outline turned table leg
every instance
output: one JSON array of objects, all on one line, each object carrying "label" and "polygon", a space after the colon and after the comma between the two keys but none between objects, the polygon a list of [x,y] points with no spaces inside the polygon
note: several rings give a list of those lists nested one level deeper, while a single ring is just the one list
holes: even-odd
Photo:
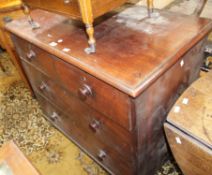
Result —
[{"label": "turned table leg", "polygon": [[33,20],[30,14],[30,10],[28,6],[24,4],[23,5],[23,10],[25,15],[27,15],[28,21],[32,28],[33,29],[41,28],[40,27],[40,25]]},{"label": "turned table leg", "polygon": [[94,31],[93,22],[94,20],[92,11],[92,7],[91,0],[78,0],[81,12],[82,18],[83,21],[86,27],[86,31],[88,36],[88,41],[89,47],[85,49],[85,52],[88,54],[95,53],[96,49],[96,42],[94,36]]},{"label": "turned table leg", "polygon": [[207,2],[207,0],[199,0],[196,8],[193,14],[197,16],[200,16]]},{"label": "turned table leg", "polygon": [[153,13],[154,5],[153,4],[153,0],[147,0],[148,16],[151,17],[151,13]]}]

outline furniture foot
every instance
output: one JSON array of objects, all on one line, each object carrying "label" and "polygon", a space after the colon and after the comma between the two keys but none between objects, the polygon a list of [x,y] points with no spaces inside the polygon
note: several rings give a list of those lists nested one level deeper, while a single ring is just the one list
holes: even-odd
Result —
[{"label": "furniture foot", "polygon": [[96,42],[94,36],[93,17],[92,5],[91,0],[78,0],[79,5],[81,12],[83,22],[86,26],[86,30],[88,37],[88,41],[89,47],[85,49],[85,52],[88,54],[95,53],[96,49]]},{"label": "furniture foot", "polygon": [[87,48],[85,48],[85,52],[88,54],[95,53],[96,51],[96,42],[94,36],[94,31],[93,24],[86,24],[86,31],[88,35],[89,40],[88,41],[89,47]]},{"label": "furniture foot", "polygon": [[96,52],[96,48],[95,44],[90,44],[90,46],[86,48],[85,47],[85,51],[87,54],[91,54]]},{"label": "furniture foot", "polygon": [[147,0],[148,16],[151,17],[152,12],[153,14],[154,9],[153,0]]},{"label": "furniture foot", "polygon": [[30,11],[28,6],[27,5],[23,5],[23,9],[25,10],[23,10],[25,15],[27,15],[28,21],[31,26],[33,30],[36,29],[40,28],[40,25],[34,21],[30,14]]}]

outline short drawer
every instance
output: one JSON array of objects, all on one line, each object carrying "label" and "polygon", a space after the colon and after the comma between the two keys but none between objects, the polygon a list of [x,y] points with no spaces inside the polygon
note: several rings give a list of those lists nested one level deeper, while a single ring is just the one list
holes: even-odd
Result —
[{"label": "short drawer", "polygon": [[132,130],[134,126],[133,116],[131,112],[132,107],[131,106],[131,101],[128,95],[125,94],[109,85],[98,79],[63,61],[58,59],[55,63],[55,67],[60,81],[69,92],[73,94],[79,99],[93,108],[99,111],[114,121],[118,124],[129,130]]},{"label": "short drawer", "polygon": [[[131,103],[129,96],[90,75],[79,69],[44,51],[24,40],[18,37],[13,36],[13,40],[17,49],[19,55],[21,59],[26,61],[46,74],[51,77],[55,80],[60,82],[69,92],[73,94],[82,101],[90,106],[95,109],[99,111],[123,127],[131,131],[134,129],[135,121],[131,112],[132,108]],[[33,79],[31,75],[28,80]]]},{"label": "short drawer", "polygon": [[[114,148],[122,145],[123,143],[112,143],[112,139],[114,142],[114,138],[110,138],[105,135],[101,130],[101,123],[99,126],[99,130],[98,128],[94,129],[94,128],[90,129],[89,126],[88,120],[85,120],[76,114],[71,114],[68,116],[62,112],[58,107],[53,104],[44,97],[38,93],[36,93],[36,96],[41,105],[42,108],[48,120],[60,130],[92,157],[107,169],[109,169],[115,174],[125,175],[132,174],[135,169],[135,162],[126,158],[125,154],[129,154],[126,151],[122,150],[122,154],[118,153]],[[113,136],[116,139],[120,140],[119,135],[115,136],[115,132]],[[96,135],[98,135],[102,139],[97,139]],[[103,127],[102,129],[107,129]]]},{"label": "short drawer", "polygon": [[22,60],[25,60],[41,70],[51,77],[55,77],[56,75],[54,65],[54,59],[52,55],[37,47],[30,43],[18,37],[14,36],[12,38],[14,42],[15,46],[19,56]]},{"label": "short drawer", "polygon": [[133,159],[132,154],[133,156],[135,150],[134,147],[133,140],[132,136],[133,134],[116,124],[111,120],[105,117],[101,114],[95,110],[94,110],[77,98],[68,92],[63,88],[53,81],[47,76],[28,64],[23,60],[22,63],[28,76],[31,76],[30,82],[34,91],[38,92],[54,103],[58,107],[63,110],[64,113],[71,117],[75,116],[74,119],[80,122],[80,127],[84,127],[84,130],[89,130],[85,132],[91,134],[98,139],[104,142],[106,139],[108,145],[112,146],[115,150],[121,154],[124,152],[124,157],[131,160]]}]

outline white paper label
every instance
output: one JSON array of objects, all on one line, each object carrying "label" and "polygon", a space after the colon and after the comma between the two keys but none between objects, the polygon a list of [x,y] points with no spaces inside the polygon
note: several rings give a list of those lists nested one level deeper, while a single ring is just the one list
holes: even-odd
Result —
[{"label": "white paper label", "polygon": [[180,111],[180,107],[179,106],[175,106],[174,108],[174,112],[177,113],[181,112]]},{"label": "white paper label", "polygon": [[183,104],[187,105],[189,101],[189,99],[188,98],[184,98],[182,102]]},{"label": "white paper label", "polygon": [[56,42],[52,42],[48,44],[53,47],[57,46],[57,43]]},{"label": "white paper label", "polygon": [[65,52],[69,52],[71,50],[68,48],[64,48],[63,51]]},{"label": "white paper label", "polygon": [[181,144],[182,144],[181,139],[178,137],[174,138],[176,139],[176,143]]},{"label": "white paper label", "polygon": [[182,68],[184,65],[184,60],[181,60],[180,64]]}]

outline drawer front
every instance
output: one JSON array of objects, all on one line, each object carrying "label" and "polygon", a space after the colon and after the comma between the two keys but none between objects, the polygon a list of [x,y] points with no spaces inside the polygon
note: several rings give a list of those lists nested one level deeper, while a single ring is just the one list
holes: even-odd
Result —
[{"label": "drawer front", "polygon": [[132,130],[134,126],[133,117],[131,114],[131,102],[129,96],[110,86],[88,74],[69,64],[61,60],[57,60],[55,64],[56,70],[60,81],[69,92],[73,94],[79,99],[93,108],[99,111],[111,119],[118,124],[129,130]]},{"label": "drawer front", "polygon": [[133,160],[132,156],[134,152],[132,137],[132,134],[118,125],[114,124],[111,120],[106,118],[96,111],[91,108],[80,100],[69,93],[45,75],[31,66],[27,62],[22,61],[22,63],[28,76],[31,77],[30,82],[33,89],[43,95],[55,104],[60,108],[68,115],[74,116],[77,118],[73,118],[79,122],[80,122],[81,127],[88,131],[85,132],[91,134],[95,137],[103,142],[107,140],[107,144],[112,147],[121,154],[124,152],[125,154],[123,155],[126,159]]},{"label": "drawer front", "polygon": [[36,96],[41,105],[44,112],[48,120],[50,120],[55,126],[69,137],[73,141],[79,146],[93,158],[104,167],[115,174],[125,175],[134,174],[135,168],[133,161],[130,161],[122,156],[127,152],[122,152],[122,154],[118,153],[113,148],[114,144],[109,146],[105,143],[112,142],[107,138],[101,135],[105,139],[100,140],[95,137],[93,131],[91,131],[85,121],[82,120],[79,116],[75,115],[71,115],[67,116],[62,112],[54,105],[37,92]]},{"label": "drawer front", "polygon": [[25,61],[29,62],[36,67],[40,69],[48,75],[52,77],[56,77],[56,75],[54,65],[54,60],[53,56],[26,41],[18,37],[14,36],[12,36],[12,39],[15,45],[15,47],[19,56],[22,60],[27,60]]},{"label": "drawer front", "polygon": [[[134,125],[135,121],[133,116],[131,113],[131,102],[129,96],[110,86],[97,79],[92,76],[69,64],[55,57],[27,42],[20,38],[13,36],[13,40],[15,44],[18,53],[21,59],[25,60],[49,76],[60,82],[69,92],[73,94],[79,99],[93,108],[99,111],[114,121],[118,124],[129,130],[134,129]],[[31,77],[28,78],[31,79]]]}]

